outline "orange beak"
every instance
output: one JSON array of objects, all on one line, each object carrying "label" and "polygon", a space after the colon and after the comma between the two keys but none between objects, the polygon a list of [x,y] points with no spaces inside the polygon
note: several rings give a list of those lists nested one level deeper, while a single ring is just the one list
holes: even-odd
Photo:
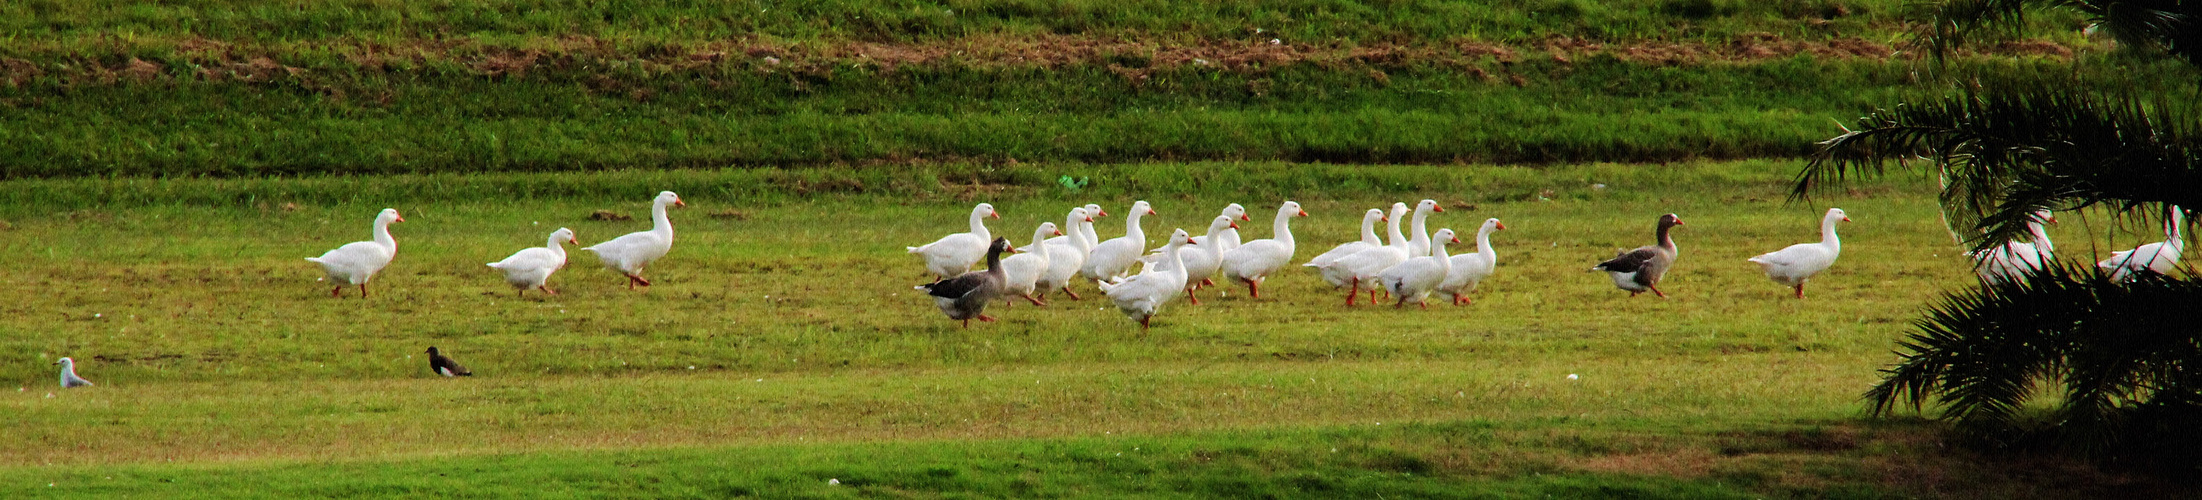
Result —
[{"label": "orange beak", "polygon": [[1379,221],[1382,222],[1386,222],[1390,221],[1388,216],[1383,216],[1385,217],[1380,217]]},{"label": "orange beak", "polygon": [[1442,212],[1446,211],[1441,207],[1443,206],[1433,205],[1433,211],[1436,212]]},{"label": "orange beak", "polygon": [[1157,212],[1151,208],[1147,211],[1147,215],[1158,215],[1158,212]]},{"label": "orange beak", "polygon": [[1054,231],[1054,235],[1057,236],[1062,236],[1065,234],[1059,229],[1058,229]]},{"label": "orange beak", "polygon": [[1846,216],[1841,219],[1841,220],[1845,222],[1849,222],[1852,220]]},{"label": "orange beak", "polygon": [[1098,216],[1103,217],[1105,217],[1109,215],[1105,210],[1101,210],[1098,214]]},{"label": "orange beak", "polygon": [[1507,229],[1506,225],[1504,225],[1502,221],[1501,223],[1496,223],[1495,228],[1499,230],[1503,230]]},{"label": "orange beak", "polygon": [[1240,217],[1240,220],[1251,221],[1250,217],[1246,214],[1242,213]]},{"label": "orange beak", "polygon": [[1093,222],[1093,218],[1092,217],[1088,217],[1084,219],[1084,222]]},{"label": "orange beak", "polygon": [[1235,222],[1231,222],[1229,227],[1233,229],[1238,229],[1240,228]]},{"label": "orange beak", "polygon": [[1450,243],[1461,243],[1456,234],[1456,236],[1452,238],[1451,239]]},{"label": "orange beak", "polygon": [[1022,252],[1016,248],[1012,246],[1005,246],[1005,251],[1013,254],[1018,253]]},{"label": "orange beak", "polygon": [[1303,217],[1309,216],[1309,214],[1303,210],[1300,210],[1296,216]]},{"label": "orange beak", "polygon": [[578,243],[577,239],[571,238],[569,238],[569,243],[572,244],[578,245]]},{"label": "orange beak", "polygon": [[2047,218],[2047,222],[2051,224],[2055,224],[2059,222],[2057,218],[2053,215]]},{"label": "orange beak", "polygon": [[687,206],[684,201],[680,200],[675,200],[675,206],[680,208],[684,208]]},{"label": "orange beak", "polygon": [[1197,245],[1197,242],[1190,238],[1186,239],[1186,244],[1193,244]]},{"label": "orange beak", "polygon": [[989,217],[991,218],[998,219],[1000,218],[998,214],[998,212],[992,211],[990,211]]},{"label": "orange beak", "polygon": [[394,222],[404,222],[407,220],[402,217],[402,215],[398,215],[393,221]]}]

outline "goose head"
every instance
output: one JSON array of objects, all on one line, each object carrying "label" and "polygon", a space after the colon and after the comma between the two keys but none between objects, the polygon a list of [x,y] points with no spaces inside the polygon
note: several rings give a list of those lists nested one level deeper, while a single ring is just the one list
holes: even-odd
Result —
[{"label": "goose head", "polygon": [[1297,202],[1288,200],[1282,204],[1279,211],[1280,217],[1289,216],[1306,217],[1308,215]]},{"label": "goose head", "polygon": [[405,220],[395,208],[386,208],[377,215],[378,222],[386,223],[401,222],[405,222]]},{"label": "goose head", "polygon": [[1091,217],[1105,217],[1110,215],[1097,204],[1088,204],[1083,207],[1086,210],[1089,217],[1089,222]]},{"label": "goose head", "polygon": [[1383,210],[1379,209],[1368,209],[1364,216],[1364,222],[1376,222],[1387,221],[1388,219]]},{"label": "goose head", "polygon": [[1426,199],[1419,202],[1416,207],[1416,211],[1421,212],[1442,212],[1445,210],[1435,201],[1430,199]]},{"label": "goose head", "polygon": [[989,252],[1012,253],[1018,252],[1009,242],[1006,238],[998,237],[992,241]]},{"label": "goose head", "polygon": [[1397,219],[1406,215],[1411,210],[1408,206],[1402,202],[1395,202],[1390,209],[1389,215],[1386,220],[1388,221]]},{"label": "goose head", "polygon": [[1678,226],[1685,225],[1678,215],[1670,213],[1661,216],[1658,223],[1659,228],[1664,229]]},{"label": "goose head", "polygon": [[564,240],[569,243],[574,244],[579,244],[575,237],[575,232],[568,228],[561,227],[552,233],[551,240]]},{"label": "goose head", "polygon": [[1252,220],[1247,216],[1246,211],[1242,205],[1236,203],[1232,203],[1223,209],[1222,214],[1224,216],[1241,220]]},{"label": "goose head", "polygon": [[61,366],[65,370],[73,368],[73,360],[68,357],[63,357],[52,364],[54,365]]},{"label": "goose head", "polygon": [[1147,215],[1159,215],[1156,211],[1151,208],[1151,204],[1145,200],[1135,201],[1129,213]]},{"label": "goose head", "polygon": [[655,197],[654,202],[660,204],[669,204],[677,207],[686,208],[685,204],[678,195],[670,191],[663,191]]},{"label": "goose head", "polygon": [[1208,234],[1213,234],[1221,231],[1226,228],[1237,229],[1238,225],[1233,221],[1232,217],[1225,215],[1220,215],[1213,220],[1208,229]]},{"label": "goose head", "polygon": [[1496,230],[1504,230],[1508,228],[1497,218],[1490,218],[1485,221],[1481,230],[1486,232]]},{"label": "goose head", "polygon": [[1458,238],[1456,232],[1449,228],[1442,228],[1433,234],[1433,241],[1442,241],[1452,243],[1461,243]]},{"label": "goose head", "polygon": [[1847,213],[1843,210],[1839,208],[1830,208],[1824,217],[1825,219],[1834,220],[1839,220],[1845,222],[1850,222],[1851,220],[1847,217]]},{"label": "goose head", "polygon": [[980,203],[974,207],[972,214],[974,218],[989,218],[1000,219],[998,213],[990,203]]},{"label": "goose head", "polygon": [[1061,236],[1064,234],[1053,222],[1043,222],[1039,227],[1038,232],[1045,235]]},{"label": "goose head", "polygon": [[1178,228],[1173,230],[1168,246],[1179,246],[1187,244],[1195,244],[1188,232],[1182,228]]},{"label": "goose head", "polygon": [[432,355],[438,355],[440,354],[437,347],[432,346],[427,348],[426,353]]}]

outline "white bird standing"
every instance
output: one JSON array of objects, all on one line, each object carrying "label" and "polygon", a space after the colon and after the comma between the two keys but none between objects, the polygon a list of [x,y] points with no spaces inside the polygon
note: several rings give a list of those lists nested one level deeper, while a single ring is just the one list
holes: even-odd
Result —
[{"label": "white bird standing", "polygon": [[516,289],[516,295],[524,295],[524,291],[531,288],[539,289],[547,294],[556,295],[554,290],[547,288],[547,281],[553,273],[566,265],[568,257],[563,245],[567,243],[578,244],[572,229],[562,227],[550,234],[546,246],[523,249],[501,261],[485,264],[489,267],[500,270],[505,274],[506,281]]},{"label": "white bird standing", "polygon": [[1297,202],[1288,200],[1281,205],[1273,221],[1273,238],[1252,241],[1222,254],[1219,271],[1225,278],[1249,285],[1251,298],[1259,299],[1259,285],[1271,274],[1289,264],[1296,251],[1296,242],[1290,230],[1290,220],[1294,217],[1304,217],[1308,215]]},{"label": "white bird standing", "polygon": [[1792,245],[1781,250],[1752,257],[1747,261],[1759,264],[1769,279],[1794,288],[1796,299],[1804,298],[1804,285],[1807,280],[1832,266],[1840,255],[1840,243],[1837,235],[1836,222],[1849,222],[1846,212],[1839,208],[1831,208],[1824,214],[1821,226],[1822,240],[1817,243],[1808,243]]},{"label": "white bird standing", "polygon": [[[1020,296],[1037,306],[1047,305],[1034,295],[1036,291],[1045,291],[1037,285],[1051,265],[1052,255],[1050,245],[1044,244],[1044,239],[1052,235],[1063,235],[1053,222],[1043,222],[1035,231],[1031,240],[1031,252],[1020,253],[1002,260],[1005,279],[1005,293]],[[1005,300],[1005,307],[1014,301],[1014,297]]]},{"label": "white bird standing", "polygon": [[1983,281],[1997,282],[2023,279],[2027,275],[2039,270],[2053,257],[2053,246],[2044,224],[2054,224],[2058,221],[2050,211],[2043,210],[2035,213],[2028,225],[2032,242],[2012,241],[1986,251],[1967,252],[1967,256],[1976,259],[1976,272]]},{"label": "white bird standing", "polygon": [[1157,214],[1148,202],[1143,200],[1135,202],[1126,217],[1126,232],[1124,236],[1100,242],[1089,254],[1080,271],[1082,277],[1096,282],[1100,282],[1123,275],[1137,260],[1145,248],[1146,238],[1140,223],[1143,216]]},{"label": "white bird standing", "polygon": [[1074,300],[1083,299],[1069,289],[1069,285],[1077,275],[1091,248],[1089,241],[1082,232],[1090,228],[1091,218],[1084,207],[1072,208],[1063,226],[1069,229],[1069,234],[1045,240],[1046,251],[1049,256],[1049,267],[1035,284],[1036,294],[1043,298],[1048,291],[1059,289]]},{"label": "white bird standing", "polygon": [[931,243],[915,247],[905,247],[908,253],[923,256],[929,274],[944,279],[961,276],[986,255],[993,236],[984,223],[985,218],[1001,218],[990,203],[980,203],[974,207],[969,216],[969,231],[947,235]]},{"label": "white bird standing", "polygon": [[2182,256],[2184,243],[2182,233],[2184,220],[2183,209],[2173,206],[2171,219],[2165,228],[2166,240],[2161,242],[2146,244],[2130,250],[2114,252],[2110,258],[2099,262],[2098,267],[2110,272],[2111,280],[2120,281],[2138,278],[2145,274],[2168,275],[2175,269]]},{"label": "white bird standing", "polygon": [[[1231,250],[1243,244],[1238,228],[1235,224],[1219,233],[1213,233],[1192,237],[1196,245],[1210,245],[1211,241],[1218,242],[1209,247],[1215,249],[1219,252]],[[1220,212],[1221,216],[1235,220],[1251,221],[1244,208],[1238,203],[1231,203]]]},{"label": "white bird standing", "polygon": [[375,275],[392,261],[398,245],[388,231],[389,223],[405,221],[397,210],[386,208],[379,213],[374,222],[373,240],[349,243],[319,256],[304,259],[321,265],[333,284],[332,297],[340,297],[343,286],[354,285],[358,287],[363,299],[368,296],[367,285]]},{"label": "white bird standing", "polygon": [[682,207],[686,206],[674,192],[664,190],[655,197],[652,208],[653,228],[649,231],[632,233],[592,246],[579,249],[596,253],[602,263],[609,269],[619,272],[628,278],[629,290],[635,289],[636,285],[651,286],[651,282],[639,275],[645,267],[668,253],[674,241],[674,230],[667,214],[667,205]]},{"label": "white bird standing", "polygon": [[1395,203],[1391,210],[1387,228],[1390,245],[1368,248],[1317,267],[1326,281],[1336,287],[1348,287],[1346,306],[1353,306],[1359,291],[1370,290],[1370,303],[1375,305],[1375,292],[1382,288],[1374,279],[1378,273],[1412,257],[1408,240],[1400,233],[1400,225],[1408,209],[1404,203]]},{"label": "white bird standing", "polygon": [[61,367],[59,377],[60,385],[64,388],[86,387],[95,385],[93,383],[77,375],[74,368],[74,363],[72,358],[64,357],[53,363]]},{"label": "white bird standing", "polygon": [[1446,279],[1437,287],[1437,291],[1451,295],[1454,306],[1471,303],[1466,293],[1475,291],[1482,281],[1494,273],[1497,256],[1489,240],[1490,234],[1495,231],[1507,229],[1505,225],[1496,218],[1490,218],[1479,228],[1476,238],[1477,252],[1450,256],[1453,268],[1448,273]]},{"label": "white bird standing", "polygon": [[1408,245],[1408,249],[1411,259],[1430,255],[1430,236],[1426,229],[1426,220],[1431,212],[1444,212],[1443,208],[1434,200],[1426,199],[1418,202],[1414,210],[1411,225],[1411,233]]},{"label": "white bird standing", "polygon": [[[1217,272],[1221,264],[1220,255],[1222,253],[1216,244],[1202,243],[1202,237],[1192,237],[1191,242],[1180,249],[1180,259],[1186,267],[1187,278],[1186,293],[1191,305],[1200,305],[1195,292],[1206,284],[1214,284],[1209,278]],[[1222,241],[1220,237],[1224,231],[1236,229],[1237,225],[1229,215],[1218,215],[1207,229],[1207,235],[1213,237],[1208,241]],[[1164,261],[1166,248],[1157,248],[1141,259],[1149,266],[1167,265]]]},{"label": "white bird standing", "polygon": [[[1374,231],[1376,223],[1389,220],[1382,209],[1369,209],[1364,215],[1361,232],[1362,238],[1358,241],[1341,244],[1302,265],[1306,267],[1319,267],[1351,254],[1368,249],[1383,246],[1383,242]],[[1342,286],[1342,284],[1334,284],[1333,286]]]},{"label": "white bird standing", "polygon": [[1101,282],[1099,287],[1126,316],[1140,323],[1143,330],[1147,328],[1153,315],[1166,303],[1185,287],[1187,276],[1184,265],[1180,257],[1183,246],[1192,242],[1190,236],[1182,229],[1175,229],[1165,249],[1167,269],[1149,268],[1141,274],[1127,278],[1115,283]]},{"label": "white bird standing", "polygon": [[1412,297],[1422,308],[1427,309],[1427,298],[1431,291],[1444,281],[1453,268],[1451,259],[1445,252],[1445,244],[1460,242],[1452,229],[1440,229],[1429,243],[1432,254],[1413,258],[1385,270],[1377,276],[1378,283],[1398,299],[1394,308],[1403,307],[1404,303]]}]

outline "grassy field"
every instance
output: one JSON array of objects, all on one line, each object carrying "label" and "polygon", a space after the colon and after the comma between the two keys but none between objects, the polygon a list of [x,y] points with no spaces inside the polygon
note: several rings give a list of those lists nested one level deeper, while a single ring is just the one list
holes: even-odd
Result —
[{"label": "grassy field", "polygon": [[[12,431],[0,436],[0,487],[15,496],[112,494],[425,495],[446,487],[483,496],[537,491],[609,496],[1085,495],[1710,496],[2009,495],[2149,491],[2151,483],[2050,464],[1981,458],[1942,448],[1929,426],[1857,422],[1857,398],[1921,304],[1971,277],[1916,179],[1863,184],[1805,206],[1782,202],[1793,161],[1529,168],[1238,163],[976,166],[277,179],[70,179],[9,181],[0,192],[0,291],[0,377],[22,388],[0,400]],[[1499,216],[1500,273],[1468,307],[1349,309],[1310,272],[1286,272],[1253,301],[1234,291],[1198,307],[1172,303],[1147,334],[1094,299],[994,309],[1003,321],[962,330],[912,291],[920,265],[900,248],[960,229],[971,202],[992,201],[1005,216],[990,226],[1017,239],[1077,202],[1127,207],[1136,192],[1157,205],[1149,232],[1190,225],[1233,200],[1256,208],[1248,238],[1267,237],[1267,205],[1295,198],[1314,216],[1294,221],[1302,259],[1352,237],[1362,208],[1432,197],[1448,207],[1431,226],[1463,228]],[[678,190],[693,207],[675,214],[679,246],[648,273],[659,286],[629,293],[616,276],[580,261],[553,279],[564,295],[518,299],[482,264],[571,226],[586,244],[647,226],[643,221],[587,221],[595,209],[640,214],[656,189]],[[402,251],[369,300],[331,300],[305,256],[367,236],[367,216],[387,205],[407,214],[393,229]],[[1797,302],[1742,259],[1816,237],[1814,221],[1827,204],[1849,210],[1844,260]],[[1654,216],[1682,213],[1682,265],[1665,286],[1673,299],[1629,298],[1585,267],[1648,239]],[[452,381],[429,375],[420,351],[435,344],[480,374]],[[56,391],[49,362],[71,355],[97,388]],[[1077,193],[1053,182],[1060,173],[1094,179]],[[1104,237],[1122,230],[1120,216],[1099,221]],[[2059,247],[2076,256],[2090,245],[2075,237]]]}]

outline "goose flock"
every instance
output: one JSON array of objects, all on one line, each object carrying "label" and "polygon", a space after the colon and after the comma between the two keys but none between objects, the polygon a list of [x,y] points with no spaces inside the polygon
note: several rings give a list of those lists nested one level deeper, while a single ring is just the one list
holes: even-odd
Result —
[{"label": "goose flock", "polygon": [[[1294,260],[1297,246],[1290,227],[1292,219],[1309,216],[1297,202],[1285,201],[1276,209],[1270,238],[1243,242],[1238,222],[1252,220],[1237,202],[1226,206],[1199,237],[1175,228],[1159,248],[1149,249],[1141,218],[1159,213],[1143,199],[1126,212],[1124,236],[1101,241],[1093,223],[1110,214],[1096,203],[1069,208],[1061,225],[1043,221],[1022,250],[988,230],[985,221],[1002,217],[990,203],[978,203],[969,214],[968,230],[905,250],[922,258],[926,273],[940,279],[915,288],[926,291],[944,315],[969,327],[970,320],[995,321],[985,310],[996,299],[1011,303],[1018,298],[1046,307],[1046,294],[1057,290],[1074,300],[1084,299],[1072,290],[1075,282],[1090,282],[1126,316],[1146,330],[1163,307],[1181,295],[1198,306],[1197,290],[1217,285],[1216,278],[1246,286],[1250,297],[1259,300],[1262,283]],[[1411,208],[1403,202],[1363,213],[1359,240],[1337,245],[1303,263],[1334,288],[1344,288],[1346,306],[1353,306],[1364,291],[1373,305],[1379,292],[1393,296],[1395,309],[1412,302],[1426,310],[1429,296],[1440,293],[1456,306],[1473,304],[1470,295],[1495,272],[1498,258],[1490,235],[1508,227],[1497,218],[1486,219],[1476,231],[1473,252],[1450,252],[1447,245],[1462,243],[1451,227],[1426,232],[1429,215],[1445,211],[1435,200],[1422,200]],[[675,234],[666,209],[687,206],[674,192],[664,191],[652,200],[652,228],[579,249],[595,253],[604,267],[627,277],[629,290],[652,285],[641,271],[670,251]],[[396,209],[383,209],[373,220],[372,240],[350,243],[306,260],[320,265],[333,285],[330,296],[341,298],[346,287],[356,287],[365,299],[371,279],[394,260],[398,246],[388,226],[405,220]],[[1634,296],[1647,292],[1666,297],[1658,285],[1680,255],[1672,232],[1685,224],[1677,214],[1658,215],[1653,244],[1621,252],[1589,269],[1607,273],[1616,287]],[[1851,220],[1841,208],[1830,208],[1820,220],[1821,241],[1794,245],[1750,258],[1771,281],[1793,288],[1795,297],[1803,300],[1806,282],[1834,265],[1842,252],[1836,224]],[[2057,221],[2047,210],[2034,213],[2027,228],[2031,238],[1968,254],[1983,283],[2018,280],[2045,267],[2055,251],[2045,226]],[[579,244],[573,229],[557,228],[542,247],[528,247],[487,266],[500,271],[519,295],[531,289],[555,296],[547,281],[567,263],[566,244]],[[2171,273],[2183,254],[2183,210],[2173,206],[2163,240],[2116,253],[2096,264],[2117,281]],[[468,376],[473,373],[430,346],[431,372],[445,377]],[[58,359],[64,389],[94,385],[77,374],[73,359]],[[1386,240],[1377,236],[1378,223],[1386,223]],[[1411,214],[1410,231],[1402,233],[1402,221]]]},{"label": "goose flock", "polygon": [[[1271,238],[1240,243],[1238,220],[1250,220],[1243,206],[1232,203],[1213,219],[1201,237],[1176,228],[1160,247],[1149,250],[1141,216],[1158,214],[1149,202],[1136,200],[1126,217],[1125,236],[1103,241],[1092,230],[1094,218],[1108,214],[1095,203],[1068,209],[1062,226],[1043,221],[1035,230],[1027,253],[1001,258],[1018,250],[1005,238],[991,238],[984,219],[1000,217],[990,204],[978,204],[971,214],[969,232],[952,234],[924,246],[906,248],[924,257],[928,272],[943,279],[916,287],[931,294],[944,314],[969,326],[969,320],[993,321],[984,309],[997,299],[1021,297],[1035,306],[1047,305],[1040,297],[1053,289],[1080,300],[1071,288],[1073,273],[1098,287],[1124,315],[1146,330],[1163,307],[1182,295],[1193,305],[1199,305],[1197,290],[1215,284],[1215,276],[1246,286],[1250,297],[1259,299],[1260,283],[1295,260],[1296,247],[1290,220],[1308,215],[1296,201],[1282,202],[1274,218]],[[1437,293],[1457,306],[1473,304],[1469,295],[1496,271],[1498,257],[1490,235],[1508,227],[1498,218],[1487,218],[1476,231],[1474,252],[1448,253],[1448,245],[1462,242],[1451,227],[1428,232],[1428,217],[1445,211],[1435,200],[1423,200],[1410,208],[1405,202],[1363,213],[1360,240],[1339,244],[1303,263],[1334,288],[1345,288],[1345,304],[1350,307],[1366,292],[1369,303],[1376,304],[1378,292],[1392,296],[1394,309],[1413,303],[1426,310],[1430,296]],[[1590,269],[1608,273],[1616,287],[1635,295],[1645,292],[1667,297],[1657,286],[1679,256],[1671,231],[1684,224],[1677,214],[1663,214],[1657,219],[1654,244],[1626,251]],[[1805,282],[1833,265],[1841,251],[1835,223],[1850,219],[1837,207],[1822,217],[1821,242],[1799,244],[1751,258],[1772,281],[1792,287],[1800,300]],[[1378,223],[1386,223],[1387,242],[1375,233]],[[988,264],[985,270],[970,270],[982,255]]]}]

